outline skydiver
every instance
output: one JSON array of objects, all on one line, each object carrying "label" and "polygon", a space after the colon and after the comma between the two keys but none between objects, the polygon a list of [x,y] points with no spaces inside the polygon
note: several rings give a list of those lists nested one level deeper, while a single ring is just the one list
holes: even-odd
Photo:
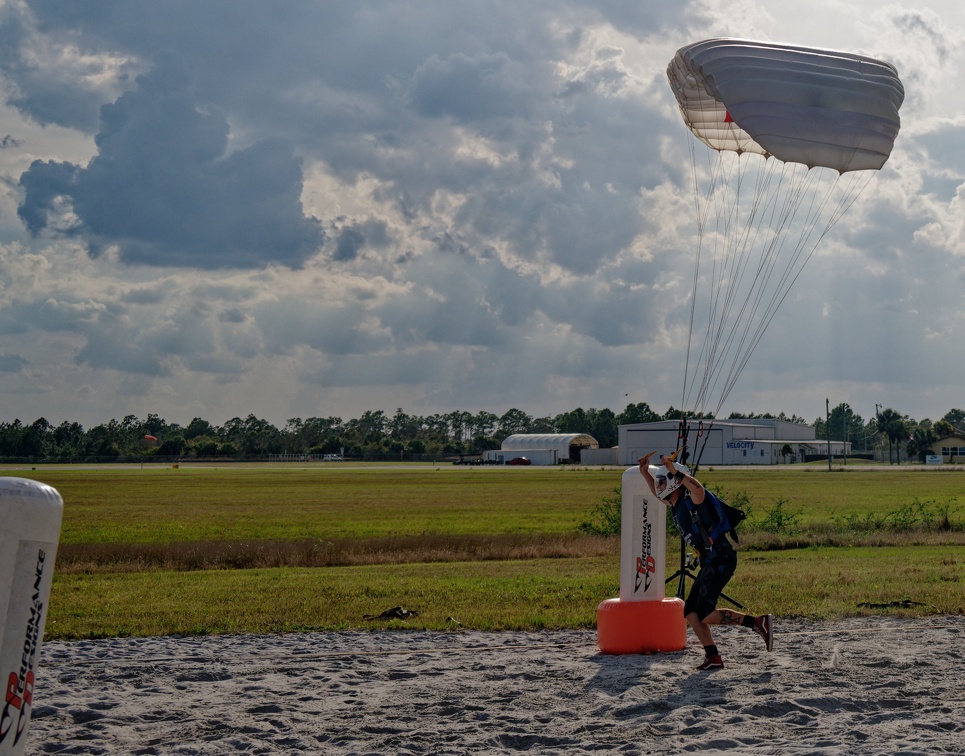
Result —
[{"label": "skydiver", "polygon": [[680,450],[672,456],[660,456],[662,466],[651,471],[649,462],[652,452],[638,460],[640,470],[653,494],[669,505],[677,528],[689,545],[697,551],[700,559],[700,568],[685,602],[684,615],[704,649],[705,658],[696,670],[712,670],[724,667],[720,653],[714,642],[710,627],[714,625],[739,625],[751,629],[763,639],[769,652],[773,649],[773,617],[769,614],[755,616],[728,609],[717,609],[717,603],[724,588],[735,572],[737,564],[737,553],[725,534],[728,528],[718,498],[692,476],[687,466],[673,462]]}]

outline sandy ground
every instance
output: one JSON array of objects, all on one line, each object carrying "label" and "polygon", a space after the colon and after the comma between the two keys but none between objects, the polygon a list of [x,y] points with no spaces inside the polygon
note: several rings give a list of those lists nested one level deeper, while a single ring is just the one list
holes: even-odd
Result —
[{"label": "sandy ground", "polygon": [[778,620],[774,652],[767,653],[757,635],[738,627],[721,628],[716,635],[727,667],[711,673],[693,671],[703,654],[690,636],[688,650],[672,654],[615,656],[598,653],[595,632],[489,633],[362,632],[51,642],[44,645],[27,753],[208,754],[259,753],[357,754],[606,753],[889,754],[965,754],[965,616],[923,619],[866,618],[823,623]]}]

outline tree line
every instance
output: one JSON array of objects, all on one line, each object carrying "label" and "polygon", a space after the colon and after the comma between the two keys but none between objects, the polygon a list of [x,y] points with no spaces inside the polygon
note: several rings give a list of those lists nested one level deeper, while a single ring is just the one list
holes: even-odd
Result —
[{"label": "tree line", "polygon": [[815,419],[816,438],[851,442],[853,451],[870,451],[880,443],[888,445],[889,462],[899,460],[902,447],[908,456],[923,462],[932,445],[942,439],[956,434],[965,435],[965,410],[952,409],[936,422],[926,419],[918,421],[891,408],[876,408],[876,415],[866,422],[846,403],[842,403],[829,412],[827,417]]},{"label": "tree line", "polygon": [[[248,458],[275,455],[314,455],[337,454],[352,458],[440,458],[476,454],[499,447],[507,436],[518,433],[585,433],[595,438],[603,449],[617,445],[619,425],[679,419],[680,411],[671,406],[664,414],[653,411],[646,403],[631,403],[619,414],[609,409],[579,408],[551,417],[534,417],[515,407],[503,413],[456,411],[425,416],[411,415],[398,408],[393,416],[379,410],[364,412],[360,417],[348,420],[337,417],[290,418],[282,429],[250,413],[246,418],[235,417],[218,426],[197,416],[186,426],[168,422],[154,413],[142,420],[133,414],[85,429],[80,423],[67,421],[55,426],[42,417],[27,425],[18,420],[0,423],[0,459],[95,461],[156,457],[199,458]],[[855,450],[870,449],[883,438],[896,445],[907,442],[910,455],[965,426],[965,411],[953,409],[937,422],[914,420],[888,408],[866,422],[846,404],[841,404],[825,419],[814,420],[817,438],[851,441]],[[780,419],[803,424],[807,422],[796,415],[732,413],[728,419]]]}]

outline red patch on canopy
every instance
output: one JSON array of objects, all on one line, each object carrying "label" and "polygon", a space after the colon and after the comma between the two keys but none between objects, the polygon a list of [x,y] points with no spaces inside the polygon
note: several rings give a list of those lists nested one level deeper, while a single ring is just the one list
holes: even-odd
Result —
[{"label": "red patch on canopy", "polygon": [[725,117],[724,122],[727,123],[734,123],[733,119],[730,114],[729,111],[725,111]]}]

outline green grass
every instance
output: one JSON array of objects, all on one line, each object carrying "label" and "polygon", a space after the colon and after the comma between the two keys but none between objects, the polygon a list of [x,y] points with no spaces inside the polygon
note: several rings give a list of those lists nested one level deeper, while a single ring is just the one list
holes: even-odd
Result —
[{"label": "green grass", "polygon": [[[179,468],[48,468],[4,471],[54,485],[65,500],[63,532],[46,633],[47,638],[289,631],[380,627],[501,629],[594,628],[598,602],[618,594],[618,540],[580,537],[577,526],[620,482],[620,469],[407,467],[338,465],[205,468],[183,465]],[[743,525],[741,565],[727,592],[755,611],[770,611],[780,616],[832,617],[871,613],[936,614],[965,612],[965,549],[962,543],[965,476],[961,471],[908,469],[872,470],[856,467],[830,473],[814,468],[702,470],[701,478],[712,487],[748,495],[753,517]],[[856,533],[855,526],[917,503],[949,507],[954,528]],[[793,534],[772,535],[759,529],[776,502],[799,515]],[[407,622],[363,619],[398,604],[421,612]],[[674,570],[679,552],[670,543],[667,572]],[[309,561],[302,554],[337,555],[332,560]],[[247,560],[254,551],[268,561]]]},{"label": "green grass", "polygon": [[[749,607],[763,609],[780,616],[796,616],[820,618],[887,613],[892,614],[965,614],[965,546],[888,546],[882,547],[813,548],[779,552],[749,552],[741,555],[738,572],[728,590]],[[907,608],[873,606],[895,604],[902,602],[916,602]]]},{"label": "green grass", "polygon": [[[308,568],[107,575],[71,575],[59,577],[47,627],[47,637],[75,638],[112,636],[248,632],[273,632],[398,627],[441,629],[531,629],[593,626],[595,605],[618,589],[617,566],[613,559],[595,559],[515,561],[402,565],[389,570],[379,566],[315,569]],[[373,621],[363,618],[397,605],[420,612],[418,617],[405,621]]]},{"label": "green grass", "polygon": [[[532,468],[412,467],[333,465],[322,467],[182,467],[120,469],[44,468],[14,473],[53,485],[65,499],[62,543],[159,543],[258,540],[266,541],[432,535],[557,534],[573,532],[596,504],[620,484],[621,470],[592,468]],[[835,517],[881,515],[917,501],[949,504],[965,520],[965,475],[962,471],[852,468],[832,473],[815,468],[784,467],[752,469],[709,469],[700,474],[704,483],[727,494],[746,493],[751,499],[751,529],[779,499],[791,510],[801,511],[801,526],[832,524]]]},{"label": "green grass", "polygon": [[923,470],[919,468],[871,469],[860,466],[835,467],[833,471],[811,466],[783,466],[779,468],[735,469],[718,468],[702,471],[699,477],[707,485],[731,493],[745,491],[750,495],[755,512],[759,513],[779,500],[784,500],[789,508],[801,511],[803,525],[830,522],[833,517],[851,513],[863,514],[888,512],[915,501],[948,503],[959,509],[960,518],[965,517],[965,473],[960,469],[944,469]]},{"label": "green grass", "polygon": [[20,474],[56,487],[66,502],[61,543],[156,543],[190,541],[331,539],[430,534],[572,533],[591,504],[620,480],[618,471],[589,470],[447,467],[412,468],[332,466],[309,469],[294,467],[193,468],[183,465],[179,468],[115,469],[43,469]]},{"label": "green grass", "polygon": [[[183,634],[258,633],[369,628],[528,630],[595,627],[598,603],[619,593],[618,560],[609,558],[420,564],[313,569],[305,568],[57,576],[46,632],[48,638],[77,638]],[[753,611],[768,611],[780,617],[826,618],[887,613],[905,615],[965,613],[965,551],[934,547],[824,548],[745,554],[727,593]],[[420,614],[406,621],[364,619],[398,604]],[[896,605],[909,601],[918,603],[905,608]]]}]

